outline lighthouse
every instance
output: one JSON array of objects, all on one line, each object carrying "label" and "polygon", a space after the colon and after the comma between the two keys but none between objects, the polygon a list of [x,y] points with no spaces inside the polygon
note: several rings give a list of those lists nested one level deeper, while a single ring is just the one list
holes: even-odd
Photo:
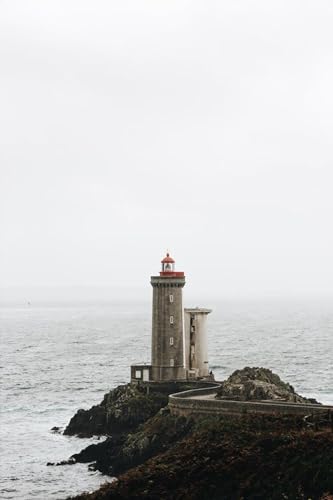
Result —
[{"label": "lighthouse", "polygon": [[175,261],[168,252],[161,262],[161,269],[158,275],[151,276],[150,281],[153,293],[152,308],[152,325],[151,360],[150,364],[131,365],[131,379],[132,383],[145,382],[156,382],[211,378],[208,366],[207,315],[212,311],[210,309],[194,308],[183,308],[183,289],[185,285],[185,277],[184,272],[176,270]]},{"label": "lighthouse", "polygon": [[151,357],[152,367],[152,376],[154,380],[177,380],[186,378],[185,370],[184,355],[183,321],[184,321],[183,310],[182,292],[185,285],[185,279],[184,272],[175,271],[175,262],[168,252],[161,262],[161,270],[158,276],[151,276],[151,284],[153,288],[152,327],[152,353]]}]

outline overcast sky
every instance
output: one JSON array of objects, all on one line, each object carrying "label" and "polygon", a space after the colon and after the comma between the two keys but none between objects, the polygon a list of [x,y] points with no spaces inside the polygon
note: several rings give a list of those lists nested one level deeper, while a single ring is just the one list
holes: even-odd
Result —
[{"label": "overcast sky", "polygon": [[149,276],[157,273],[166,248],[176,258],[178,270],[185,270],[192,295],[206,297],[286,295],[333,295],[333,89],[333,0],[226,1],[154,0],[0,0],[0,287],[107,287],[111,295],[119,289],[150,293]]}]

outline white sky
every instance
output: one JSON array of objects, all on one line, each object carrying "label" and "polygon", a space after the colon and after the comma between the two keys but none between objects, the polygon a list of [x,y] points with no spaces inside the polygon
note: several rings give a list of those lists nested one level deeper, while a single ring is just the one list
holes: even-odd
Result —
[{"label": "white sky", "polygon": [[188,277],[188,286],[197,297],[210,297],[284,295],[333,295],[333,238],[332,234],[333,184],[333,4],[331,0],[227,1],[149,0],[0,0],[0,287],[106,287],[111,295],[119,290],[150,292],[149,275],[157,273],[167,247]]}]

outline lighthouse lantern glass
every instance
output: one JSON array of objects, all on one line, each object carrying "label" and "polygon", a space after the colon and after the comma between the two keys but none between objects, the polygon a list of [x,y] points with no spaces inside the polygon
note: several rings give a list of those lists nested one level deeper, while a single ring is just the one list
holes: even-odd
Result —
[{"label": "lighthouse lantern glass", "polygon": [[162,265],[162,271],[165,272],[173,272],[174,270],[174,263],[168,262],[163,262]]}]

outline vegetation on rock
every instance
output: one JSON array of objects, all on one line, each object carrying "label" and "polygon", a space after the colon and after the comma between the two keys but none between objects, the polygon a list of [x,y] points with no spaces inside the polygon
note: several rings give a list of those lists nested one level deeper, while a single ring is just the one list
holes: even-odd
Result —
[{"label": "vegetation on rock", "polygon": [[76,435],[80,437],[90,437],[94,435],[103,435],[115,437],[122,434],[134,431],[138,426],[156,414],[160,409],[168,404],[168,396],[169,394],[194,388],[199,388],[206,385],[205,383],[187,383],[167,382],[167,383],[144,385],[128,384],[119,386],[105,395],[101,404],[94,406],[87,410],[80,409],[72,418],[69,423],[64,432],[65,435]]},{"label": "vegetation on rock", "polygon": [[73,417],[66,428],[63,434],[72,435],[76,434],[82,437],[89,437],[93,435],[114,435],[133,430],[139,425],[158,412],[159,409],[167,404],[168,398],[168,394],[156,391],[147,394],[147,389],[142,386],[128,384],[119,386],[105,395],[103,400],[100,405],[97,405],[88,410],[84,410],[80,409]]},{"label": "vegetation on rock", "polygon": [[[108,475],[117,476],[115,483],[103,485],[97,492],[76,496],[76,500],[137,499],[220,500],[253,499],[328,500],[333,493],[333,433],[329,415],[309,428],[310,423],[299,416],[277,415],[256,415],[246,414],[231,417],[225,416],[190,419],[172,416],[166,406],[170,393],[201,387],[198,383],[185,384],[168,383],[139,386],[128,384],[117,388],[105,395],[101,404],[85,411],[81,410],[73,417],[65,433],[83,435],[104,434],[109,435],[105,441],[90,446],[71,458],[68,463],[84,462]],[[262,399],[285,400],[298,403],[313,402],[296,394],[292,386],[282,381],[277,375],[265,368],[246,368],[236,371],[223,383],[218,397],[244,400]]]},{"label": "vegetation on rock", "polygon": [[[322,429],[318,432],[304,428],[303,420],[298,417],[245,416],[234,419],[216,418],[210,417],[189,426],[187,434],[173,443],[169,443],[169,448],[136,467],[119,476],[117,482],[101,487],[96,493],[77,495],[76,500],[139,499],[155,500],[160,499],[222,500],[253,499],[278,500],[283,499],[302,500],[310,498],[314,500],[326,497],[333,493],[333,434],[330,429]],[[166,424],[170,423],[165,415],[161,415],[156,425],[163,425],[161,421],[165,418]]]},{"label": "vegetation on rock", "polygon": [[114,438],[109,438],[105,441],[88,447],[71,458],[78,462],[95,462],[89,467],[112,476],[116,475],[133,467],[143,463],[149,458],[160,452],[164,451],[188,433],[192,426],[193,422],[182,417],[173,417],[167,412],[160,412],[138,428],[136,432]]},{"label": "vegetation on rock", "polygon": [[258,400],[277,400],[298,403],[318,403],[313,399],[308,399],[297,394],[291,385],[281,380],[279,376],[268,369],[255,367],[245,367],[244,369],[235,371],[227,380],[221,383],[221,387],[218,389],[216,397],[220,399],[228,399],[245,401]]}]

